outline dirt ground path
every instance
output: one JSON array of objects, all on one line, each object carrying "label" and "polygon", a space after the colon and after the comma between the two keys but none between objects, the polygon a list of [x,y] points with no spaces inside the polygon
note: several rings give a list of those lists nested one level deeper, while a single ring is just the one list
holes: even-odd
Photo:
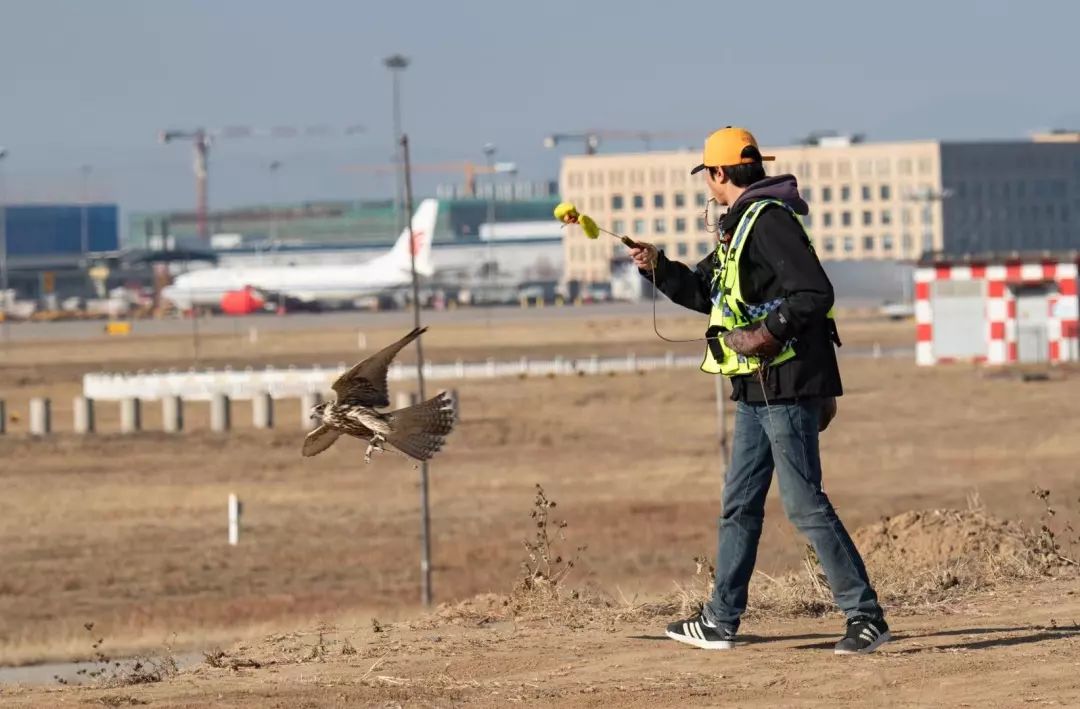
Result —
[{"label": "dirt ground path", "polygon": [[1077,706],[1080,700],[1080,600],[1075,579],[1020,585],[979,595],[948,613],[892,618],[895,641],[868,657],[836,657],[831,651],[840,623],[837,617],[746,623],[744,644],[729,652],[706,652],[678,645],[662,637],[665,618],[575,629],[547,621],[423,625],[411,630],[401,623],[376,633],[371,626],[351,629],[316,629],[272,638],[252,648],[237,647],[218,664],[258,662],[259,668],[200,666],[161,683],[117,688],[21,688],[0,690],[1,703],[12,706],[106,705],[283,707],[390,706],[615,706],[626,707],[763,706],[806,707],[869,706],[890,707]]}]

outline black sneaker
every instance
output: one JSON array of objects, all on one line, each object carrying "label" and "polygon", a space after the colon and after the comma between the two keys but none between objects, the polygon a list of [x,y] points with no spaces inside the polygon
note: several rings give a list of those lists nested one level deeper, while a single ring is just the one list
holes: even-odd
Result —
[{"label": "black sneaker", "polygon": [[891,639],[889,628],[884,619],[862,616],[847,620],[846,636],[835,645],[835,654],[866,654],[874,651],[881,645]]},{"label": "black sneaker", "polygon": [[700,613],[686,620],[674,622],[667,626],[666,635],[671,639],[703,649],[716,650],[732,649],[735,635],[731,629],[708,624]]}]

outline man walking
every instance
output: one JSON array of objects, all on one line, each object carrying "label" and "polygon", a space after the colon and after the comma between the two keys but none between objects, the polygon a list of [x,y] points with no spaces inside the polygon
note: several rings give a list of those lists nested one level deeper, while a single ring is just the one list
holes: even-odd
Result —
[{"label": "man walking", "polygon": [[719,248],[693,268],[671,260],[649,243],[631,250],[636,264],[673,302],[710,316],[702,371],[730,377],[736,404],[733,458],[725,477],[714,595],[697,616],[668,625],[669,638],[704,649],[731,649],[744,610],[763,523],[765,501],[775,467],[785,514],[811,542],[824,569],[836,602],[847,616],[847,632],[835,647],[836,654],[869,653],[889,639],[889,629],[860,555],[823,490],[818,437],[836,413],[836,397],[843,393],[834,346],[840,344],[831,310],[835,295],[798,216],[809,213],[792,174],[767,178],[757,142],[748,131],[728,126],[707,137],[702,162],[690,174],[703,172],[713,201],[729,209],[718,221]]}]

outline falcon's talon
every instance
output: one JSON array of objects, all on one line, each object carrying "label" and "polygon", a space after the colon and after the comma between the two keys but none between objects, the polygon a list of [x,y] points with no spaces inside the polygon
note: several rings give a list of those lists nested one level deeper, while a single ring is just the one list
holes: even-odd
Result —
[{"label": "falcon's talon", "polygon": [[375,434],[370,441],[365,456],[365,463],[370,463],[374,452],[385,452],[385,448],[380,444],[386,440],[381,434]]}]

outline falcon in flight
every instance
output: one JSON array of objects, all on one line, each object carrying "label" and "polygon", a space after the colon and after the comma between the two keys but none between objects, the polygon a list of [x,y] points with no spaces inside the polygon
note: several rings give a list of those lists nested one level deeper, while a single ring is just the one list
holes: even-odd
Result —
[{"label": "falcon in flight", "polygon": [[321,422],[305,439],[302,451],[303,456],[313,456],[327,449],[344,433],[369,442],[364,461],[370,463],[372,452],[384,449],[382,444],[387,443],[415,460],[426,461],[441,449],[455,422],[454,402],[445,392],[425,402],[392,412],[379,412],[376,407],[389,407],[387,376],[389,365],[398,352],[422,334],[427,328],[419,328],[370,357],[355,365],[339,377],[332,386],[336,394],[336,401],[317,405],[311,409],[311,418]]}]

